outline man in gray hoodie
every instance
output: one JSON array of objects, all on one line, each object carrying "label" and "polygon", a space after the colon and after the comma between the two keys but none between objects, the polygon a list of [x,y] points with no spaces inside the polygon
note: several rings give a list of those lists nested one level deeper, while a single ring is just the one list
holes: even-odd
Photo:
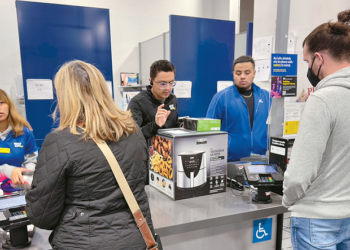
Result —
[{"label": "man in gray hoodie", "polygon": [[350,249],[350,25],[350,10],[339,13],[338,22],[322,24],[309,34],[303,44],[304,61],[308,63],[309,68],[307,77],[315,88],[315,93],[308,98],[300,123],[298,134],[296,138],[290,163],[285,173],[283,205],[289,208],[292,214],[291,227],[291,236],[294,249],[338,249]]}]

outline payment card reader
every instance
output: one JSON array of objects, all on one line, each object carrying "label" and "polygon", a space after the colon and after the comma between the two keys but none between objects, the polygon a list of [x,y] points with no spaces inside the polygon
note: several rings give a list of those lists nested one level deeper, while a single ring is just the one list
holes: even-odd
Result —
[{"label": "payment card reader", "polygon": [[6,197],[0,198],[0,227],[4,229],[10,231],[10,239],[6,239],[6,243],[3,243],[1,249],[16,249],[28,246],[32,243],[28,237],[28,232],[27,225],[31,224],[28,218],[25,210],[25,206],[26,202],[25,199],[25,195],[13,195]]},{"label": "payment card reader", "polygon": [[271,203],[272,201],[270,196],[270,192],[272,187],[279,186],[283,184],[284,177],[284,173],[278,166],[274,165],[248,165],[243,167],[246,175],[247,181],[249,185],[252,185],[257,188],[258,191],[256,195],[252,197],[252,201],[260,203]]}]

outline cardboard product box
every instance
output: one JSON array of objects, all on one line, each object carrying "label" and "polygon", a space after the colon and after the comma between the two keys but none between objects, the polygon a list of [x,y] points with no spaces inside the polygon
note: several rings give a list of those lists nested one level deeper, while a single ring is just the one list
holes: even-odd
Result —
[{"label": "cardboard product box", "polygon": [[185,118],[184,121],[184,128],[187,129],[195,131],[220,131],[221,129],[221,121],[220,119],[200,118]]},{"label": "cardboard product box", "polygon": [[[274,164],[278,166],[282,169],[283,172],[285,172],[288,166],[291,155],[292,149],[294,142],[295,139],[288,139],[276,137],[271,137],[270,139],[269,160],[269,164]],[[283,195],[283,186],[272,187],[271,191],[280,195]]]},{"label": "cardboard product box", "polygon": [[295,139],[288,139],[276,137],[271,137],[270,140],[269,160],[269,164],[274,164],[278,166],[284,171],[286,171],[291,155],[292,149],[294,142]]},{"label": "cardboard product box", "polygon": [[158,130],[158,134],[152,137],[149,149],[150,156],[149,167],[149,184],[154,187],[171,198],[176,200],[217,193],[226,191],[227,161],[227,145],[228,137],[226,132],[219,131],[213,132],[196,132],[179,128],[169,129]]}]

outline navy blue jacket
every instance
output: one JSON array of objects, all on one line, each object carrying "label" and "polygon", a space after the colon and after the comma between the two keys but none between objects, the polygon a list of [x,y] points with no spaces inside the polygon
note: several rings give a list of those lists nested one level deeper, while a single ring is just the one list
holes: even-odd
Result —
[{"label": "navy blue jacket", "polygon": [[253,83],[254,111],[254,118],[253,129],[251,130],[249,115],[249,111],[246,102],[239,92],[235,85],[229,87],[215,94],[209,106],[207,113],[207,118],[212,118],[221,119],[221,130],[228,132],[228,162],[236,161],[243,157],[247,157],[252,153],[265,155],[266,151],[268,148],[268,134],[267,136],[268,126],[266,123],[268,117],[270,105],[270,96],[268,91],[262,89]]}]

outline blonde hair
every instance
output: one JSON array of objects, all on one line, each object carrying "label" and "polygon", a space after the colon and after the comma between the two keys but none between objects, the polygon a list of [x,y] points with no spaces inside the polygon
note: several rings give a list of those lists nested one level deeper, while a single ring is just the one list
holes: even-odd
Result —
[{"label": "blonde hair", "polygon": [[72,134],[80,134],[77,130],[77,125],[81,124],[84,131],[83,140],[91,139],[96,142],[100,142],[108,140],[113,141],[118,141],[121,136],[125,133],[127,136],[131,133],[137,133],[137,129],[130,111],[122,111],[116,106],[110,94],[104,78],[102,74],[97,68],[90,64],[79,60],[75,60],[66,63],[62,66],[56,75],[54,81],[58,104],[54,112],[53,116],[56,120],[58,111],[60,117],[58,130],[62,130],[69,127]]},{"label": "blonde hair", "polygon": [[15,106],[14,104],[6,93],[6,92],[1,89],[0,90],[0,101],[6,103],[9,107],[9,113],[7,119],[12,128],[13,133],[15,137],[22,135],[23,135],[23,128],[26,127],[32,130],[32,128],[27,120],[17,111]]}]

